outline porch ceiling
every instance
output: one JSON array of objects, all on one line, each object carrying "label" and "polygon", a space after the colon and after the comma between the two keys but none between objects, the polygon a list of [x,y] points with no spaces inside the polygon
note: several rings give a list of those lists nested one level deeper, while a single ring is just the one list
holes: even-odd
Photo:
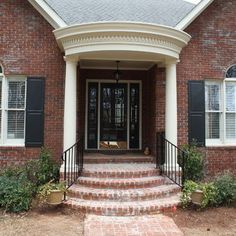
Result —
[{"label": "porch ceiling", "polygon": [[[117,66],[116,64],[116,60],[80,60],[80,68],[83,69],[111,69],[115,70]],[[154,62],[144,61],[129,61],[125,60],[127,61],[120,61],[119,65],[119,69],[124,70],[148,70],[155,64]]]},{"label": "porch ceiling", "polygon": [[78,25],[62,28],[54,31],[55,36],[62,51],[64,51],[66,56],[74,56],[78,60],[113,60],[138,61],[155,62],[166,61],[170,59],[178,59],[181,51],[184,46],[186,46],[191,37],[188,34],[182,31],[169,27],[159,25],[124,22],[116,23],[118,22],[97,23]]}]

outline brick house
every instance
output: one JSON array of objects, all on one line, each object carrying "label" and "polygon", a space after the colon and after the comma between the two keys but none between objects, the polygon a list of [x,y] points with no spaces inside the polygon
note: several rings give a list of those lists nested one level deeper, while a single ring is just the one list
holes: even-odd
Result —
[{"label": "brick house", "polygon": [[235,171],[236,167],[236,23],[235,15],[236,9],[236,0],[203,0],[198,2],[179,0],[116,1],[54,0],[8,0],[0,2],[1,29],[0,40],[0,81],[1,85],[0,162],[1,167],[20,164],[37,157],[41,146],[45,146],[51,150],[55,159],[59,160],[62,152],[73,145],[83,134],[84,140],[84,149],[88,151],[125,150],[131,152],[142,151],[147,145],[153,154],[156,152],[156,133],[165,132],[166,139],[179,146],[195,139],[205,152],[205,160],[208,175],[214,175],[225,170]]}]

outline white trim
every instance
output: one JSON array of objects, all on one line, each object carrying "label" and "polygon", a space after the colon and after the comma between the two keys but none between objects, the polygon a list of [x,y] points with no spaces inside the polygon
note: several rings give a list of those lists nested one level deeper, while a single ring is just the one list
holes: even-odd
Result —
[{"label": "white trim", "polygon": [[214,0],[202,0],[199,4],[194,7],[192,11],[178,23],[175,27],[176,29],[180,30],[184,30],[205,10]]},{"label": "white trim", "polygon": [[[1,131],[0,146],[3,147],[24,147],[25,145],[25,137],[26,117],[26,103],[27,85],[27,81],[26,76],[18,75],[10,75],[9,77],[3,76],[5,75],[1,73],[0,78],[2,82],[2,107],[0,111],[2,115],[1,126]],[[25,104],[24,108],[20,109],[14,109],[8,108],[8,96],[9,82],[11,81],[24,81],[25,85]],[[8,121],[7,114],[8,116],[8,111],[24,111],[24,138],[22,139],[11,139],[6,136],[8,136],[7,132],[8,128]]]},{"label": "white trim", "polygon": [[76,55],[81,59],[99,59],[114,60],[114,56],[116,60],[145,61],[157,62],[166,60],[166,58],[173,58],[178,59],[182,48],[187,45],[191,37],[190,35],[180,30],[174,28],[160,25],[130,22],[97,22],[99,23],[80,24],[66,27],[54,30],[54,33],[60,48],[64,51],[66,56],[72,55]]},{"label": "white trim", "polygon": [[[221,80],[207,80],[205,83],[205,85],[218,84],[220,87],[220,110],[218,111],[210,111],[206,110],[205,112],[207,113],[208,112],[214,113],[215,112],[220,114],[220,122],[219,126],[220,138],[218,139],[206,139],[206,146],[209,147],[229,147],[236,146],[236,139],[230,139],[226,138],[226,114],[232,112],[227,112],[226,109],[226,86],[227,82],[232,82],[236,83],[235,79],[224,79],[223,81]],[[231,113],[236,113],[235,111]],[[207,123],[206,121],[206,125],[207,127]],[[206,135],[207,137],[207,132]]]},{"label": "white trim", "polygon": [[49,22],[49,24],[53,26],[54,28],[55,29],[63,27],[66,27],[67,25],[66,23],[45,1],[41,0],[28,0],[35,9]]},{"label": "white trim", "polygon": [[[88,79],[90,78],[86,79],[86,93],[85,97],[86,99],[85,104],[86,102],[85,125],[85,150],[93,151],[94,150],[101,150],[99,144],[100,146],[100,107],[101,87],[101,83],[116,83],[116,81],[112,80]],[[127,149],[118,149],[121,150],[142,150],[142,81],[140,80],[120,80],[119,83],[127,83],[127,111],[128,109],[127,118]],[[91,148],[88,149],[87,144],[87,131],[88,123],[87,125],[88,105],[88,83],[91,83],[89,82],[94,82],[98,83],[98,116],[97,120],[98,124],[98,136],[97,149]],[[129,100],[129,92],[128,90],[130,86],[130,83],[134,83],[139,84],[140,98],[140,106],[139,117],[140,115],[139,124],[139,138],[140,142],[139,144],[139,148],[135,149],[130,149],[129,144],[129,124],[130,118],[128,114],[129,112],[130,107]]]}]

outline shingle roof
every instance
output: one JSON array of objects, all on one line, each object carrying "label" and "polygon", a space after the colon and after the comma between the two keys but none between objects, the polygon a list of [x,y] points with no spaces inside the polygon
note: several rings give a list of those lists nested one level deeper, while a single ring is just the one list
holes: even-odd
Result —
[{"label": "shingle roof", "polygon": [[177,25],[196,5],[182,0],[44,0],[65,22],[69,25],[87,23],[95,22],[114,21],[125,21],[138,22],[160,24],[173,27]]}]

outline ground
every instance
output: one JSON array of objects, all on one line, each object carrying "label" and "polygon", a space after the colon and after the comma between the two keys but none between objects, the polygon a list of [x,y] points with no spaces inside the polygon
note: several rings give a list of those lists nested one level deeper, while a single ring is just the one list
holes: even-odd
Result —
[{"label": "ground", "polygon": [[230,208],[222,207],[220,208],[214,208],[200,211],[192,210],[186,210],[178,209],[175,213],[167,214],[167,215],[172,217],[179,228],[183,231],[185,236],[199,236],[197,235],[206,236],[236,236],[236,208]]},{"label": "ground", "polygon": [[[50,207],[36,210],[33,210],[28,213],[22,214],[7,214],[3,212],[0,212],[0,235],[9,236],[39,236],[43,235],[48,236],[53,236],[55,235],[60,236],[64,235],[73,236],[83,236],[83,225],[84,215],[68,210],[63,209],[56,207]],[[227,236],[236,235],[236,208],[230,208],[222,207],[220,208],[209,209],[204,211],[183,210],[179,209],[174,213],[168,213],[167,215],[173,218],[175,222],[184,233],[184,235],[189,236],[199,235],[204,236]]]}]

